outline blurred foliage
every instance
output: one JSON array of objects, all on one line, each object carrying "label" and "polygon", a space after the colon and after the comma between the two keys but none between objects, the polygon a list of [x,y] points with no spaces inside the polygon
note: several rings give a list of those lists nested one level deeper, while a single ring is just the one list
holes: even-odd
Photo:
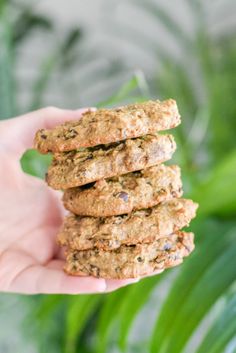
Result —
[{"label": "blurred foliage", "polygon": [[[46,38],[48,32],[55,34],[54,23],[50,18],[34,13],[35,4],[27,4],[1,0],[0,11],[0,103],[0,119],[5,119],[20,113],[18,106],[19,87],[18,86],[16,71],[16,62],[19,61],[20,55],[19,48],[34,32],[41,31]],[[56,70],[62,71],[76,60],[75,50],[83,35],[80,27],[76,27],[68,31],[63,38],[60,39],[50,52],[46,54],[41,64],[41,69],[38,75],[31,84],[33,88],[30,95],[30,100],[28,106],[24,110],[29,110],[36,109],[43,105],[44,94],[52,78],[53,74]]]},{"label": "blurred foliage", "polygon": [[[234,218],[236,207],[236,105],[234,96],[236,91],[236,31],[234,27],[227,31],[213,36],[208,29],[206,9],[208,2],[197,0],[185,0],[194,22],[194,32],[191,36],[175,19],[175,13],[170,14],[160,5],[158,0],[134,1],[130,0],[129,3],[165,29],[181,49],[182,59],[175,58],[164,49],[160,38],[151,32],[147,38],[140,34],[140,29],[116,28],[116,35],[125,33],[126,39],[144,49],[159,62],[159,69],[154,68],[152,77],[145,79],[145,75],[140,71],[135,72],[114,95],[99,103],[98,106],[110,106],[127,102],[144,100],[150,97],[172,97],[177,100],[183,119],[182,125],[174,132],[178,145],[175,160],[182,168],[183,178],[187,196],[200,203],[199,215],[190,228],[196,233],[196,251],[178,268],[166,271],[161,275],[145,279],[136,284],[107,295],[79,296],[37,296],[33,298],[21,298],[29,307],[31,312],[23,328],[28,340],[30,335],[40,352],[89,353],[121,352],[182,353],[190,352],[207,353],[236,352],[236,264],[236,222]],[[6,14],[9,8],[1,4],[0,11],[0,117],[7,118],[18,112],[14,66],[17,48],[36,26],[45,32],[54,30],[50,19],[35,15],[31,7],[22,7],[12,21]],[[46,88],[56,67],[60,66],[66,71],[73,65],[83,66],[85,61],[91,63],[94,52],[87,52],[81,60],[76,54],[83,32],[78,28],[71,30],[61,43],[49,53],[35,82],[29,109],[43,105]],[[28,173],[42,177],[50,158],[40,156],[34,151],[30,151],[22,158],[23,169]],[[91,82],[91,77],[100,80],[120,76],[127,64],[118,63],[115,57],[105,74],[91,68],[82,82]],[[222,7],[231,5],[234,12],[235,6],[229,1],[221,1]]]}]

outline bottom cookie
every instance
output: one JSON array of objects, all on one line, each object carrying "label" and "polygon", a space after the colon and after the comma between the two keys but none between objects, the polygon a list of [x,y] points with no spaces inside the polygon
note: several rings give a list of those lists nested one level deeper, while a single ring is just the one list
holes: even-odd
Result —
[{"label": "bottom cookie", "polygon": [[118,249],[111,251],[106,251],[96,248],[82,251],[70,250],[67,251],[67,262],[64,269],[69,275],[87,276],[91,276],[109,279],[122,279],[139,277],[153,273],[154,271],[176,266],[182,262],[184,257],[188,256],[194,250],[194,237],[193,233],[188,233],[179,231],[167,237],[162,238],[149,244],[123,245]]}]

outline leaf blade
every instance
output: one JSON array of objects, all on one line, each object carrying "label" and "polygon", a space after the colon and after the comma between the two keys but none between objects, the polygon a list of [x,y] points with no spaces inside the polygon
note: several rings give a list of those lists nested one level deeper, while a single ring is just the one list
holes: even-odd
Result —
[{"label": "leaf blade", "polygon": [[77,349],[76,343],[81,333],[87,322],[89,317],[93,312],[95,308],[101,300],[101,296],[97,295],[81,295],[70,299],[70,300],[66,316],[66,321],[65,344],[65,353],[76,353]]},{"label": "leaf blade", "polygon": [[[202,279],[209,267],[214,264],[215,260],[228,246],[229,240],[227,234],[225,234],[231,226],[231,223],[221,227],[219,222],[204,222],[204,232],[201,228],[201,221],[195,227],[195,234],[197,234],[196,243],[196,248],[190,259],[185,261],[181,267],[181,270],[179,275],[174,282],[158,316],[153,332],[150,343],[150,352],[153,353],[165,351],[166,342],[170,341],[170,336],[175,334],[179,329],[175,323],[181,312],[183,304],[189,297],[194,289]],[[204,237],[205,233],[209,233],[208,237]],[[208,256],[205,256],[206,252]]]},{"label": "leaf blade", "polygon": [[120,312],[120,316],[121,318],[120,323],[119,346],[121,350],[125,352],[127,348],[127,341],[130,330],[133,322],[139,311],[143,306],[146,302],[152,291],[160,281],[163,275],[158,275],[158,277],[156,276],[145,279],[143,279],[138,283],[133,286],[124,300],[121,307]]}]

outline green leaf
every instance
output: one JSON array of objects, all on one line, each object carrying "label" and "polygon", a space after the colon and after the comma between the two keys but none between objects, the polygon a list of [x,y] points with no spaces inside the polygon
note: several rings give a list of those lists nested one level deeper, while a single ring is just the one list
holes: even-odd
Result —
[{"label": "green leaf", "polygon": [[66,317],[66,321],[65,344],[65,353],[77,353],[77,341],[82,331],[86,325],[88,321],[101,299],[101,296],[97,295],[81,295],[70,298],[67,312]]},{"label": "green leaf", "polygon": [[235,318],[236,314],[236,294],[234,294],[227,302],[225,306],[223,311],[221,312],[219,316],[214,322],[197,351],[196,353],[219,353],[224,352],[226,347],[233,337],[235,339],[236,327],[236,322]]},{"label": "green leaf", "polygon": [[218,53],[218,60],[215,59],[214,71],[211,75],[208,85],[209,95],[209,102],[211,118],[211,123],[209,127],[210,134],[208,138],[212,154],[214,158],[214,162],[218,162],[220,160],[233,149],[236,149],[236,142],[234,133],[236,129],[236,121],[235,117],[236,113],[236,106],[231,103],[235,100],[234,92],[235,90],[236,74],[235,64],[236,60],[236,47],[229,44],[225,38],[224,44],[218,44],[215,50],[219,52],[219,47],[223,47],[224,53]]},{"label": "green leaf", "polygon": [[15,115],[15,102],[14,87],[15,89],[14,74],[13,64],[14,58],[14,50],[12,46],[12,29],[9,20],[9,15],[8,10],[4,2],[0,9],[0,120],[9,118]]},{"label": "green leaf", "polygon": [[38,28],[46,30],[51,30],[53,26],[51,20],[48,18],[44,16],[38,15],[31,12],[30,9],[25,9],[20,15],[17,19],[14,25],[13,38],[14,45],[20,45],[23,40],[27,38],[31,35],[32,31]]},{"label": "green leaf", "polygon": [[195,188],[191,195],[192,198],[199,203],[199,215],[220,214],[220,215],[231,214],[236,211],[236,182],[235,184],[236,176],[236,151],[232,151],[232,153],[228,156],[226,156],[224,160],[214,167],[207,179]]},{"label": "green leaf", "polygon": [[30,110],[35,110],[40,108],[43,102],[44,95],[48,85],[51,79],[51,77],[57,63],[57,56],[57,52],[49,55],[43,62],[40,69],[39,74],[34,83],[33,82],[32,95],[30,106]]},{"label": "green leaf", "polygon": [[75,28],[70,31],[65,38],[61,46],[60,50],[61,52],[60,57],[61,59],[60,64],[62,68],[62,70],[67,69],[72,66],[72,64],[76,63],[77,65],[78,58],[78,54],[75,49],[77,48],[83,36],[83,32],[81,28]]},{"label": "green leaf", "polygon": [[[235,265],[236,247],[230,244],[227,249],[212,266],[198,284],[186,301],[182,311],[176,321],[174,328],[175,333],[170,338],[167,347],[167,352],[174,348],[176,352],[181,352],[192,333],[197,327],[201,320],[212,306],[227,290],[236,279],[236,269]],[[192,314],[193,308],[201,294],[204,287],[204,297],[196,312]],[[185,324],[185,330],[182,331],[178,337],[177,333],[177,328],[183,327]],[[221,272],[220,279],[216,276]],[[228,265],[230,269],[227,269]]]},{"label": "green leaf", "polygon": [[32,149],[25,152],[21,159],[21,165],[24,172],[28,174],[42,178],[44,178],[49,165],[50,165],[52,159],[51,155],[43,155],[38,152],[38,151]]},{"label": "green leaf", "polygon": [[100,108],[100,107],[111,106],[120,103],[129,97],[132,98],[132,92],[136,91],[138,89],[140,93],[140,96],[135,97],[136,99],[140,98],[143,100],[145,100],[144,96],[148,96],[149,90],[145,77],[142,71],[136,71],[133,77],[120,88],[116,94],[110,97],[105,101],[104,101],[97,104],[95,105]]},{"label": "green leaf", "polygon": [[[112,293],[108,294],[102,307],[100,312],[98,321],[97,326],[97,338],[96,353],[102,353],[109,352],[108,347],[108,343],[110,339],[109,335],[114,324],[118,319],[120,307],[126,295],[129,291],[129,287],[124,287]],[[114,336],[113,339],[114,341]]]},{"label": "green leaf", "polygon": [[[38,351],[42,352],[47,352],[48,348],[52,352],[58,353],[62,353],[62,347],[64,332],[64,317],[65,305],[67,297],[62,295],[39,295],[35,296],[22,298],[22,300],[27,301],[30,308],[29,312],[21,327],[24,333],[25,339],[32,342],[33,346],[37,346]],[[60,325],[57,323],[60,322]]]},{"label": "green leaf", "polygon": [[[231,229],[232,225],[228,224],[229,230],[228,231],[222,227],[214,225],[206,228],[206,223],[202,230],[201,243],[197,243],[195,252],[191,258],[182,265],[180,275],[177,277],[163,306],[154,330],[151,343],[151,352],[170,352],[174,350],[175,353],[181,352],[194,330],[207,313],[210,308],[229,287],[236,278],[236,268],[234,265],[236,253],[236,225]],[[195,309],[197,304],[197,311]]]},{"label": "green leaf", "polygon": [[51,80],[53,74],[56,69],[60,66],[64,69],[69,65],[71,56],[73,51],[80,40],[82,35],[81,29],[77,28],[68,33],[64,40],[55,47],[51,53],[44,59],[41,65],[38,76],[34,82],[32,92],[33,92],[30,105],[30,110],[34,110],[39,108],[42,106],[43,102],[44,95]]},{"label": "green leaf", "polygon": [[137,315],[147,301],[153,289],[158,285],[160,281],[163,277],[163,274],[144,279],[132,286],[127,294],[124,299],[121,306],[120,311],[120,324],[119,345],[120,349],[125,353],[127,349],[127,341],[130,330],[135,319]]},{"label": "green leaf", "polygon": [[[195,149],[200,153],[204,145],[202,144],[200,150],[198,145],[195,141],[191,140],[191,144],[187,143],[189,140],[188,135],[192,130],[194,122],[197,119],[200,108],[199,107],[199,99],[191,78],[183,63],[177,63],[169,58],[161,63],[161,73],[156,77],[153,84],[157,91],[161,91],[160,96],[163,100],[170,96],[177,101],[180,113],[182,117],[182,124],[178,128],[173,131],[177,140],[177,147],[178,145],[177,154],[178,156],[177,163],[181,165],[181,168],[189,173],[193,169],[195,169],[196,162],[195,159]],[[198,131],[198,135],[203,133]]]},{"label": "green leaf", "polygon": [[61,304],[64,298],[66,298],[61,295],[52,295],[48,296],[42,296],[41,300],[40,301],[38,300],[37,310],[36,311],[36,315],[39,320],[43,322],[47,317],[51,316],[53,311],[57,309]]},{"label": "green leaf", "polygon": [[72,30],[71,30],[66,37],[63,43],[61,48],[62,54],[66,55],[77,46],[78,42],[81,40],[83,32],[82,31],[80,28],[76,28]]}]

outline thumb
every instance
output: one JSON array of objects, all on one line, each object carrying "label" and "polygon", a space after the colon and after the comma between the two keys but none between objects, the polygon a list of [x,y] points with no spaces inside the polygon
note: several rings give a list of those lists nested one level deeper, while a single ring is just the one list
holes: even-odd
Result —
[{"label": "thumb", "polygon": [[85,111],[89,110],[93,110],[96,108],[85,108],[77,110],[66,110],[53,107],[48,107],[8,120],[4,121],[0,123],[0,143],[5,150],[12,152],[19,159],[26,149],[32,148],[34,136],[37,130],[44,128],[49,129],[61,124],[66,121],[79,119]]}]

